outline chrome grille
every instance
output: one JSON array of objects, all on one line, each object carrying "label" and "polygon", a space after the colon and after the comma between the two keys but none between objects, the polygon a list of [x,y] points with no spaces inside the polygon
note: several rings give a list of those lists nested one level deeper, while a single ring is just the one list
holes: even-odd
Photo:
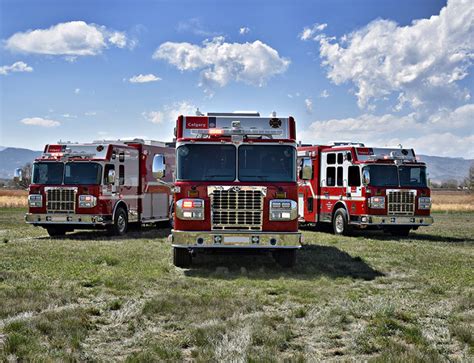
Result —
[{"label": "chrome grille", "polygon": [[414,215],[415,205],[415,199],[416,191],[408,190],[387,190],[388,202],[388,215]]},{"label": "chrome grille", "polygon": [[229,189],[225,190],[220,190],[216,189],[210,194],[212,210],[212,230],[239,230],[243,229],[250,230],[262,230],[263,201],[264,195],[261,190],[245,189],[247,190]]},{"label": "chrome grille", "polygon": [[46,204],[48,213],[75,213],[76,188],[52,188],[46,190]]}]

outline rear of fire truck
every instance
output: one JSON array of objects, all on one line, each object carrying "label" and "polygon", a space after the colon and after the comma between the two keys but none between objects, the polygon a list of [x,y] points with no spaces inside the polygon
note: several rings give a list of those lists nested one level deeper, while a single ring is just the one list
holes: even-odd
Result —
[{"label": "rear of fire truck", "polygon": [[174,264],[182,268],[190,265],[194,254],[206,251],[237,249],[272,252],[275,260],[283,266],[290,267],[295,263],[295,252],[300,246],[301,236],[298,232],[295,123],[293,118],[262,117],[257,113],[210,113],[206,116],[180,116],[177,121],[176,134],[176,181],[175,185],[174,228],[169,238],[173,247]]}]

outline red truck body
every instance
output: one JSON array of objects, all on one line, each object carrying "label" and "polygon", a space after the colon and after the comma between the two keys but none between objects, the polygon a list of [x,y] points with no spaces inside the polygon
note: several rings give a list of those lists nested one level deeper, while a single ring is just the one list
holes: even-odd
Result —
[{"label": "red truck body", "polygon": [[[25,217],[27,223],[46,228],[51,235],[61,235],[69,231],[82,228],[107,228],[116,234],[126,233],[128,223],[149,223],[170,220],[171,216],[170,207],[172,200],[172,186],[174,167],[174,145],[159,142],[145,141],[136,139],[129,141],[101,141],[83,144],[71,143],[46,144],[43,154],[35,160],[33,165],[32,180],[29,190],[29,210]],[[152,170],[154,159],[166,160],[167,173],[160,179],[154,178]]]},{"label": "red truck body", "polygon": [[350,143],[341,143],[334,145],[298,146],[299,184],[299,215],[300,223],[314,226],[324,222],[332,223],[335,233],[346,234],[354,227],[362,228],[377,227],[396,235],[407,235],[411,229],[432,224],[434,219],[430,216],[431,200],[426,178],[426,165],[417,160],[413,149],[366,147],[362,144]]},{"label": "red truck body", "polygon": [[257,114],[231,114],[209,114],[205,116],[180,116],[177,121],[176,132],[176,168],[174,226],[170,238],[174,251],[174,263],[179,266],[190,265],[192,253],[204,250],[238,248],[272,251],[277,261],[284,265],[292,265],[295,249],[300,247],[300,236],[298,232],[295,122],[293,118],[261,117]]}]

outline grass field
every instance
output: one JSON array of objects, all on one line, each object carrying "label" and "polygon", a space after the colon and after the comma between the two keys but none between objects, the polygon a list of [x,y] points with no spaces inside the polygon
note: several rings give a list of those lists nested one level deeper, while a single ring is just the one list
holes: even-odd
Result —
[{"label": "grass field", "polygon": [[23,209],[1,209],[0,214],[0,360],[125,360],[130,362],[163,360],[228,361],[303,361],[326,360],[423,361],[472,361],[474,357],[474,214],[435,213],[435,225],[416,231],[409,239],[398,239],[376,232],[343,238],[324,233],[304,231],[306,244],[298,253],[296,269],[288,270],[278,267],[269,256],[200,256],[191,270],[176,269],[171,262],[171,249],[165,238],[169,231],[150,227],[131,232],[127,237],[111,239],[101,232],[77,232],[60,239],[49,239],[43,229],[27,226],[22,222]]}]

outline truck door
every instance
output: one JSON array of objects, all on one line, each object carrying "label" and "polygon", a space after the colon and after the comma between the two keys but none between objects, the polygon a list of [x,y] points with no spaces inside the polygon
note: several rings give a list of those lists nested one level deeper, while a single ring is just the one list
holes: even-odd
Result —
[{"label": "truck door", "polygon": [[343,199],[345,195],[344,180],[344,169],[343,165],[344,161],[344,153],[342,152],[328,152],[322,153],[321,184],[320,209],[321,213],[321,221],[326,221],[330,223],[334,206],[338,201]]}]

